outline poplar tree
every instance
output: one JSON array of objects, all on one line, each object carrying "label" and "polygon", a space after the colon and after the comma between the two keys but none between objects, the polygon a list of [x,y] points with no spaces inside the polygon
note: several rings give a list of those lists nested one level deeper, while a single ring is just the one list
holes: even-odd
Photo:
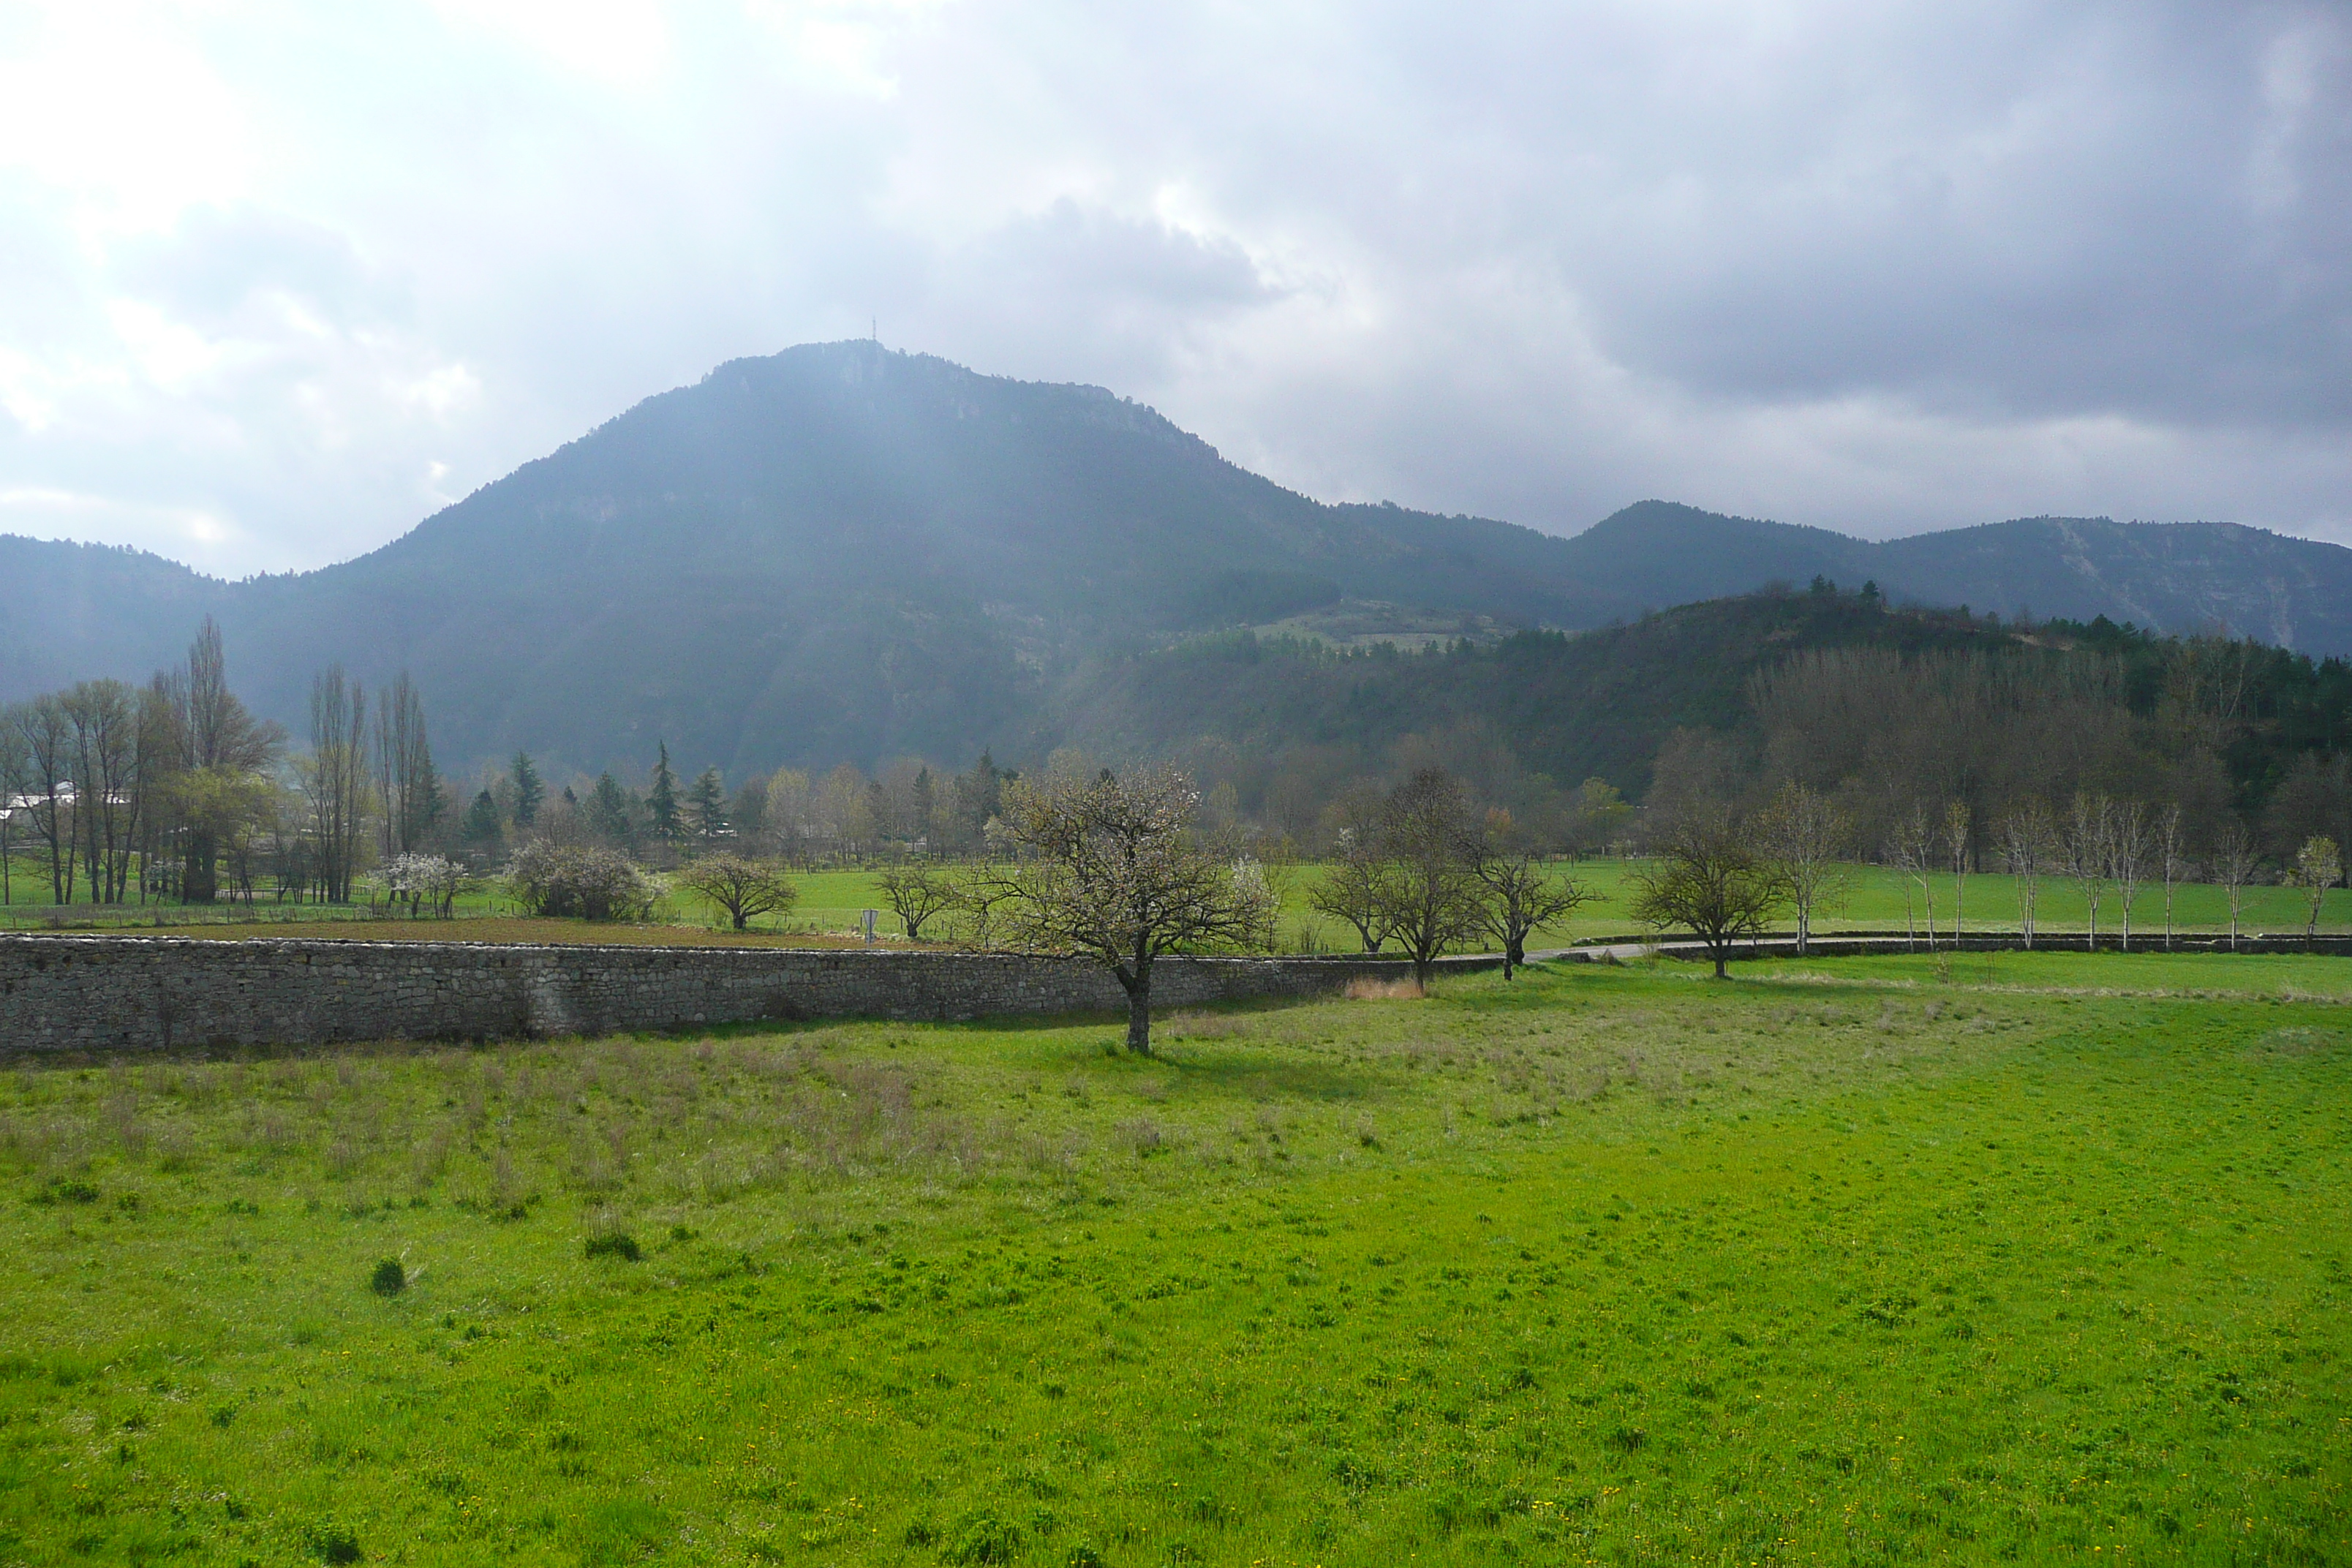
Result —
[{"label": "poplar tree", "polygon": [[440,784],[433,760],[420,694],[404,670],[389,688],[378,692],[375,722],[376,782],[382,811],[382,841],[385,859],[419,850],[441,809]]},{"label": "poplar tree", "polygon": [[363,687],[347,679],[339,663],[315,677],[310,704],[311,754],[303,762],[302,781],[310,809],[314,850],[324,899],[335,902],[348,901],[358,857],[358,842],[367,807],[370,778]]}]

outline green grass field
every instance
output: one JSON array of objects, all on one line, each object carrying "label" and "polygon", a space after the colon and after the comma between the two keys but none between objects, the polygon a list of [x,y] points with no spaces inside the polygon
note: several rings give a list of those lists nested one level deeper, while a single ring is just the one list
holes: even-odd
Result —
[{"label": "green grass field", "polygon": [[[864,909],[878,910],[877,931],[894,936],[898,930],[869,869],[826,869],[796,874],[801,900],[787,916],[758,919],[755,929],[781,934],[839,935],[857,931]],[[156,905],[67,910],[71,927],[128,925],[152,931],[210,922],[308,923],[368,918],[364,908],[266,903],[247,907],[224,904],[199,912]],[[1537,933],[1534,945],[1565,945],[1580,939],[1636,933],[1626,880],[1640,866],[1613,860],[1561,863],[1558,874],[1579,881],[1598,896],[1571,917]],[[1815,922],[1817,931],[1904,931],[1907,917],[1924,928],[1927,909],[1914,884],[1887,868],[1855,866],[1850,897]],[[1285,910],[1279,936],[1285,948],[1347,952],[1359,945],[1352,929],[1311,910],[1307,900],[1320,868],[1304,864],[1280,872]],[[2015,930],[2019,922],[2013,878],[1977,873],[1961,888],[1965,929],[1974,932]],[[2306,921],[2306,894],[2288,887],[2257,887],[2244,890],[2242,930],[2300,935]],[[2185,883],[2175,889],[2174,924],[2181,933],[2211,934],[2228,930],[2227,895],[2220,887]],[[2077,886],[2050,878],[2041,884],[2037,922],[2046,931],[2081,931],[2086,923],[2085,903]],[[58,914],[47,900],[47,883],[18,876],[16,905],[0,914],[5,924],[38,930]],[[494,888],[484,884],[461,896],[456,911],[460,919],[505,918],[515,907]],[[655,912],[658,923],[709,927],[724,917],[684,896],[671,896]],[[2133,908],[2133,936],[2160,935],[2165,922],[2161,885],[2141,889]],[[2337,889],[2327,894],[2320,929],[2338,934],[2352,930],[2352,890]],[[1932,879],[1937,931],[1951,930],[1953,879],[1948,876]],[[2101,910],[2101,931],[2116,931],[2116,898],[2111,889]],[[953,926],[941,924],[936,934],[950,937]]]},{"label": "green grass field", "polygon": [[[1729,984],[1677,963],[1462,978],[1428,1001],[1340,1002],[1166,1019],[1160,1061],[1122,1058],[1107,1021],[994,1028],[881,1025],[115,1068],[17,1065],[0,1096],[0,1563],[2333,1563],[2352,1552],[2352,962],[2000,954],[1990,973],[1919,959],[1743,965]],[[386,1258],[407,1288],[371,1289]]]}]

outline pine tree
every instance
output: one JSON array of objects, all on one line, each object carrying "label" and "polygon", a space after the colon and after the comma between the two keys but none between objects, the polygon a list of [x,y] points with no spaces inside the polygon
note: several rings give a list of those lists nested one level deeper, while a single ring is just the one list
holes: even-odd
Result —
[{"label": "pine tree", "polygon": [[689,791],[687,803],[687,820],[695,837],[706,847],[714,845],[728,832],[729,823],[722,777],[719,770],[713,766],[699,775]]},{"label": "pine tree", "polygon": [[514,792],[513,817],[518,826],[529,826],[533,824],[545,794],[544,785],[529,753],[518,751],[510,770]]},{"label": "pine tree", "polygon": [[651,828],[655,837],[665,842],[675,842],[679,836],[680,817],[675,776],[671,767],[665,741],[659,744],[658,758],[646,799]]},{"label": "pine tree", "polygon": [[487,788],[480,791],[472,803],[461,828],[461,837],[467,845],[487,853],[495,851],[500,842],[501,829],[499,810],[491,792]]},{"label": "pine tree", "polygon": [[631,804],[627,794],[609,772],[600,775],[593,790],[586,810],[587,824],[591,831],[614,847],[628,848],[634,840]]}]

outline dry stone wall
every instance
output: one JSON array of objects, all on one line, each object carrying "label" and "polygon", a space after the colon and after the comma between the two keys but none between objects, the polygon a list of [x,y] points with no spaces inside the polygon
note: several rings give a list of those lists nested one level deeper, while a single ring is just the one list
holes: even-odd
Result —
[{"label": "dry stone wall", "polygon": [[[1125,1010],[1118,982],[1098,965],[1058,959],[897,951],[548,946],[294,940],[215,941],[113,936],[0,936],[0,1052],[11,1055],[290,1046],[401,1038],[452,1040],[676,1029],[725,1023],[844,1016],[934,1021]],[[1410,973],[1399,961],[1317,958],[1231,959],[1163,958],[1153,970],[1155,1007],[1330,994],[1360,975],[1392,981]]]}]

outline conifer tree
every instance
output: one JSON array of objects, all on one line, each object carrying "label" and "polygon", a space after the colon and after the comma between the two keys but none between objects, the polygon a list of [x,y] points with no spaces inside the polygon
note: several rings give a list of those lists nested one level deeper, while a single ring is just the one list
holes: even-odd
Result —
[{"label": "conifer tree", "polygon": [[519,751],[514,758],[510,771],[514,792],[513,819],[518,826],[526,827],[534,824],[537,813],[545,795],[544,785],[532,760],[527,752]]},{"label": "conifer tree", "polygon": [[722,778],[719,769],[712,767],[704,771],[690,788],[687,802],[687,822],[695,837],[706,847],[714,845],[726,835],[730,825]]},{"label": "conifer tree", "polygon": [[590,831],[614,847],[628,848],[634,840],[631,804],[628,795],[608,771],[599,775],[585,810]]},{"label": "conifer tree", "polygon": [[675,842],[679,836],[680,816],[675,775],[671,768],[667,745],[665,742],[659,743],[658,758],[646,800],[651,829],[655,837],[665,842]]},{"label": "conifer tree", "polygon": [[484,788],[474,798],[461,827],[461,837],[468,847],[486,854],[495,853],[500,843],[501,830],[499,809],[490,790]]}]

